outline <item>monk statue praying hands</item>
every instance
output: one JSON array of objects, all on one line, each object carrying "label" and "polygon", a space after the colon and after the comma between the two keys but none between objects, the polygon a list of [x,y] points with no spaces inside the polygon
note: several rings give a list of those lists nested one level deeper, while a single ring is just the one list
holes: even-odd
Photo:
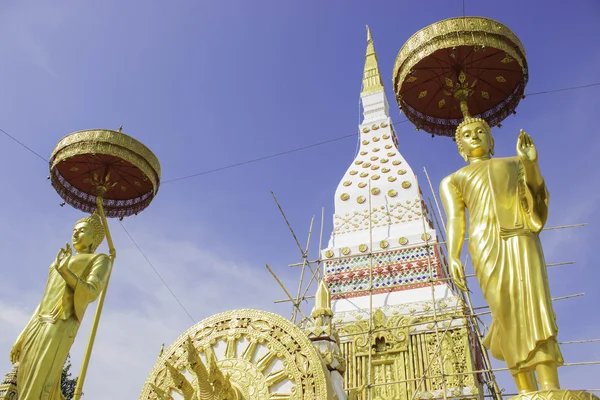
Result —
[{"label": "monk statue praying hands", "polygon": [[467,117],[456,129],[456,141],[459,153],[469,164],[442,180],[440,188],[441,197],[447,218],[447,240],[450,272],[457,288],[466,291],[464,270],[460,258],[467,226],[467,210],[468,214],[469,238],[468,247],[475,273],[492,315],[492,325],[483,343],[491,352],[492,356],[506,363],[516,383],[519,393],[526,393],[538,390],[536,375],[542,390],[560,389],[557,368],[564,363],[557,341],[558,330],[548,284],[546,266],[539,235],[547,219],[549,195],[539,169],[537,150],[530,136],[521,130],[517,143],[517,157],[493,158],[494,144],[490,128],[483,119]]},{"label": "monk statue praying hands", "polygon": [[37,400],[41,399],[56,400],[64,399],[61,390],[61,373],[68,354],[89,303],[93,302],[104,288],[111,263],[111,259],[106,254],[93,254],[104,238],[104,228],[97,213],[77,222],[74,228],[72,238],[75,255],[69,243],[59,251],[49,270],[48,281],[41,301],[30,320],[14,344],[10,354],[11,363],[18,363],[17,378],[18,400]]}]

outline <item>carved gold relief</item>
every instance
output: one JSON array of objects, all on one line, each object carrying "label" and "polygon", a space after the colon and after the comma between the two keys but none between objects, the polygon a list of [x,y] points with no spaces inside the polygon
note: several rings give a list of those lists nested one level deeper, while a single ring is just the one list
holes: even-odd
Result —
[{"label": "carved gold relief", "polygon": [[350,197],[348,193],[343,193],[340,197],[341,200],[343,201],[347,201]]},{"label": "carved gold relief", "polygon": [[382,122],[380,125],[381,128],[384,128],[388,126],[386,122]]},{"label": "carved gold relief", "polygon": [[497,82],[501,83],[505,83],[507,82],[505,78],[502,76],[497,76],[496,78]]},{"label": "carved gold relief", "polygon": [[371,194],[376,195],[380,194],[380,189],[378,188],[374,188],[372,189],[371,190]]},{"label": "carved gold relief", "polygon": [[366,127],[362,129],[362,130],[363,133],[367,133],[371,130],[367,127]]},{"label": "carved gold relief", "polygon": [[[392,145],[389,145],[389,144],[385,146],[385,149],[391,149],[392,147]],[[389,155],[391,153],[388,153],[388,157]],[[394,154],[393,152],[392,154]]]},{"label": "carved gold relief", "polygon": [[[383,168],[382,171],[383,173],[387,173],[391,171],[390,170],[389,168]],[[382,161],[383,163],[383,160]]]},{"label": "carved gold relief", "polygon": [[374,123],[371,127],[372,130],[376,130],[380,128],[375,124]]},{"label": "carved gold relief", "polygon": [[362,182],[358,184],[359,188],[363,188],[367,186],[368,185],[364,182]]},{"label": "carved gold relief", "polygon": [[359,196],[356,201],[360,204],[363,204],[366,200],[364,196]]},{"label": "carved gold relief", "polygon": [[[474,369],[468,352],[469,342],[466,329],[460,328],[445,330],[441,333],[417,331],[416,325],[422,324],[433,325],[433,316],[413,315],[416,310],[411,310],[411,315],[394,315],[387,317],[381,309],[376,309],[370,321],[357,318],[356,322],[341,325],[338,329],[341,337],[346,339],[342,343],[342,352],[348,363],[347,371],[364,371],[368,369],[368,361],[371,360],[372,381],[371,399],[395,399],[400,400],[440,398],[444,395],[439,392],[444,389],[452,393],[471,393],[476,399],[479,392],[473,374],[467,373]],[[345,387],[360,387],[368,381],[365,373],[345,374]],[[366,393],[358,395],[355,399],[367,400]],[[427,384],[423,385],[419,382],[420,378],[426,379]],[[443,318],[450,317],[446,313]]]},{"label": "carved gold relief", "polygon": [[334,254],[333,250],[329,249],[327,250],[326,250],[325,254],[327,258],[331,258],[335,255]]},{"label": "carved gold relief", "polygon": [[369,159],[372,161],[374,161],[378,160],[379,157],[377,156],[373,156]]},{"label": "carved gold relief", "polygon": [[400,237],[398,241],[400,245],[404,245],[408,244],[408,239],[405,237]]},{"label": "carved gold relief", "polygon": [[350,181],[345,181],[344,183],[343,181],[343,186],[349,186],[353,183]]},{"label": "carved gold relief", "polygon": [[373,140],[373,142],[377,142],[381,139],[378,137],[374,137]]},{"label": "carved gold relief", "polygon": [[421,235],[421,239],[424,241],[427,241],[431,239],[431,235],[428,233],[424,233]]},{"label": "carved gold relief", "polygon": [[363,163],[364,162],[360,160],[356,160],[354,163],[355,165],[359,165]]},{"label": "carved gold relief", "polygon": [[411,187],[411,183],[409,181],[406,181],[402,182],[402,187],[405,189],[407,189]]},{"label": "carved gold relief", "polygon": [[351,251],[349,247],[345,247],[341,249],[341,253],[344,255],[349,255]]},{"label": "carved gold relief", "polygon": [[418,96],[419,99],[421,99],[427,96],[427,92],[428,94],[427,90],[423,90],[425,91],[421,91]]},{"label": "carved gold relief", "polygon": [[376,174],[372,176],[371,179],[373,180],[377,180],[381,177],[380,176]]},{"label": "carved gold relief", "polygon": [[391,188],[388,192],[388,196],[391,197],[396,197],[398,193],[396,190],[392,189]]},{"label": "carved gold relief", "polygon": [[379,246],[380,244],[380,248],[385,249],[389,247],[389,242],[386,240],[382,240],[381,242],[380,240]]},{"label": "carved gold relief", "polygon": [[401,164],[401,161],[399,160],[395,160],[391,163],[394,165],[398,165]]},{"label": "carved gold relief", "polygon": [[362,143],[364,145],[368,145],[370,142],[367,140],[363,140]]},{"label": "carved gold relief", "polygon": [[392,176],[390,176],[386,179],[390,182],[392,182],[396,181],[397,178]]},{"label": "carved gold relief", "polygon": [[373,148],[372,152],[373,150],[373,152],[377,152],[381,149],[377,148]]},{"label": "carved gold relief", "polygon": [[364,253],[365,252],[368,250],[368,246],[365,244],[361,244],[359,247],[359,251]]},{"label": "carved gold relief", "polygon": [[489,99],[490,98],[489,93],[485,91],[481,91],[481,96],[486,99]]},{"label": "carved gold relief", "polygon": [[364,177],[363,178],[368,176],[369,174],[366,172],[362,172],[361,174],[360,172],[360,177]]},{"label": "carved gold relief", "polygon": [[402,175],[406,174],[407,171],[403,169],[399,170],[398,171],[398,175]]},{"label": "carved gold relief", "polygon": [[379,166],[377,165],[373,165],[372,167],[371,165],[371,170],[375,170],[379,169]]},{"label": "carved gold relief", "polygon": [[383,137],[383,139],[389,139],[390,137],[390,135],[388,134],[384,134]]}]

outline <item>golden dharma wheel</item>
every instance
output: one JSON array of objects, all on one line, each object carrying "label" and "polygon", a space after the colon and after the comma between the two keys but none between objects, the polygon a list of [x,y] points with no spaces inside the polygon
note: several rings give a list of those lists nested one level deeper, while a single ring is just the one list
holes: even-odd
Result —
[{"label": "golden dharma wheel", "polygon": [[161,172],[159,160],[147,147],[135,139],[119,131],[105,130],[86,130],[69,134],[58,142],[50,158],[50,177],[53,186],[65,202],[82,211],[91,213],[97,208],[96,199],[97,195],[102,195],[104,211],[107,217],[125,217],[142,211],[151,203],[159,188]]},{"label": "golden dharma wheel", "polygon": [[170,346],[162,352],[156,364],[150,373],[140,395],[139,400],[186,398],[240,400],[332,400],[333,396],[328,379],[327,370],[314,346],[304,331],[286,319],[278,315],[258,310],[244,309],[230,311],[215,315],[196,324],[186,331]]},{"label": "golden dharma wheel", "polygon": [[498,22],[484,17],[460,17],[439,21],[415,33],[402,47],[395,61],[393,76],[394,90],[399,107],[416,128],[436,135],[453,136],[456,128],[462,121],[465,111],[460,102],[465,102],[470,115],[485,119],[490,126],[498,125],[503,119],[514,112],[519,102],[523,97],[528,78],[528,72],[525,51],[519,39],[509,28]]}]

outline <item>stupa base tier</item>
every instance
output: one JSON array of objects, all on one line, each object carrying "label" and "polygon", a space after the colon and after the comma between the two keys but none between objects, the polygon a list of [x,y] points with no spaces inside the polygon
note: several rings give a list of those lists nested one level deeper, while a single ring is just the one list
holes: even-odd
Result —
[{"label": "stupa base tier", "polygon": [[546,391],[539,391],[522,394],[516,396],[511,398],[511,400],[598,400],[599,397],[591,393],[585,391],[579,390],[548,390]]}]

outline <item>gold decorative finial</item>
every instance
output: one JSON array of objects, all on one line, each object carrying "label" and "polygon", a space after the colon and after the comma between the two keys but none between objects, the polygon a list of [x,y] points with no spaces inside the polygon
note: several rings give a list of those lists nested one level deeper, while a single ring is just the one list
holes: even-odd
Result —
[{"label": "gold decorative finial", "polygon": [[367,26],[367,46],[363,79],[363,84],[362,95],[378,92],[384,90],[381,75],[378,66],[377,56],[374,47],[372,35],[369,26]]},{"label": "gold decorative finial", "polygon": [[122,132],[123,126],[121,125],[118,130],[118,132]]},{"label": "gold decorative finial", "polygon": [[321,280],[316,293],[315,298],[315,305],[312,311],[311,316],[314,318],[321,316],[334,316],[331,307],[331,298],[330,291],[327,284],[324,280]]}]

